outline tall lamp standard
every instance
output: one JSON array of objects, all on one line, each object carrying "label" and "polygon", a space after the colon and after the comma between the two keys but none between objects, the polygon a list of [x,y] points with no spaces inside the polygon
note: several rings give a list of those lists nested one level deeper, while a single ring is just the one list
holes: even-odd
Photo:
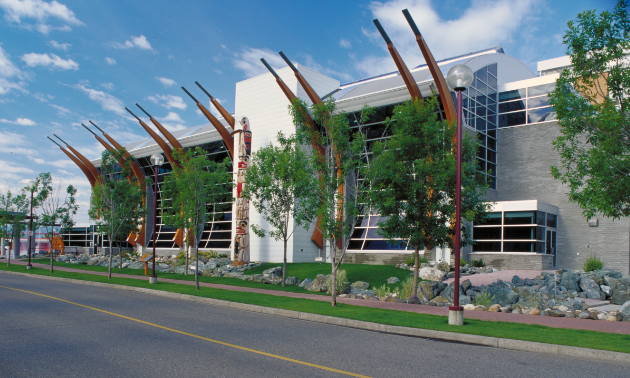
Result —
[{"label": "tall lamp standard", "polygon": [[474,78],[472,70],[466,65],[460,64],[452,67],[448,72],[446,81],[450,88],[456,91],[457,99],[457,104],[456,108],[457,114],[457,127],[456,131],[457,145],[457,162],[456,185],[456,213],[455,236],[455,266],[454,297],[453,306],[449,306],[449,325],[463,325],[463,308],[459,304],[460,276],[460,240],[461,226],[460,222],[461,218],[460,212],[461,204],[461,177],[462,155],[462,91],[466,90],[471,84]]},{"label": "tall lamp standard", "polygon": [[162,165],[164,161],[164,159],[162,155],[158,153],[151,156],[150,160],[154,167],[154,192],[153,215],[153,245],[152,268],[152,273],[149,279],[149,283],[153,284],[157,283],[157,277],[155,273],[156,244],[156,235],[157,213],[157,206],[158,184],[158,167]]},{"label": "tall lamp standard", "polygon": [[29,230],[28,235],[28,263],[25,269],[32,269],[31,258],[31,254],[33,234],[33,195],[35,188],[35,181],[29,181],[28,184],[31,193],[30,206]]}]

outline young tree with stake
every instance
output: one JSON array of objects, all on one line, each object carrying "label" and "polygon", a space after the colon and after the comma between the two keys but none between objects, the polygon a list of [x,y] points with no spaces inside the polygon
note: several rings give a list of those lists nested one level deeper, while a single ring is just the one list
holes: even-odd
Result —
[{"label": "young tree with stake", "polygon": [[[20,236],[22,231],[26,228],[26,224],[24,222],[29,207],[29,201],[24,193],[16,195],[12,194],[10,190],[5,194],[0,194],[0,238],[5,239],[13,239]],[[7,255],[7,263],[9,267],[11,260],[10,261],[11,251]]]},{"label": "young tree with stake", "polygon": [[250,200],[265,221],[271,226],[272,230],[266,231],[256,225],[251,225],[253,231],[261,238],[267,233],[276,240],[282,240],[284,248],[283,261],[283,274],[282,287],[286,284],[287,244],[297,227],[308,228],[316,217],[317,209],[314,201],[307,201],[301,200],[318,184],[309,167],[309,160],[306,152],[293,136],[287,137],[280,131],[277,136],[279,147],[275,146],[271,143],[254,154],[247,175],[247,184],[242,195],[245,199]]}]

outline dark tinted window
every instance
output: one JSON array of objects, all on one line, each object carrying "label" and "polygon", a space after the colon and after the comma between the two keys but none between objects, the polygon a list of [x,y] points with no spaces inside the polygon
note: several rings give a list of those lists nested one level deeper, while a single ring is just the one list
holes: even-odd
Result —
[{"label": "dark tinted window", "polygon": [[504,219],[504,225],[525,224],[534,224],[535,211],[521,211],[519,212],[505,212]]}]

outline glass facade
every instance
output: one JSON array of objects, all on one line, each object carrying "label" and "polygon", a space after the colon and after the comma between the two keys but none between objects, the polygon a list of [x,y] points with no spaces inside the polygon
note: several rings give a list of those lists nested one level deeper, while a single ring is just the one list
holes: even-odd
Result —
[{"label": "glass facade", "polygon": [[556,241],[557,215],[538,211],[506,211],[504,212],[492,212],[486,222],[473,225],[473,238],[475,242],[472,248],[473,252],[493,252],[555,254]]},{"label": "glass facade", "polygon": [[555,120],[556,116],[548,102],[548,94],[553,91],[555,87],[555,83],[551,83],[525,88],[512,90],[499,93],[499,103],[498,108],[499,118],[498,125],[500,128],[524,125]]}]

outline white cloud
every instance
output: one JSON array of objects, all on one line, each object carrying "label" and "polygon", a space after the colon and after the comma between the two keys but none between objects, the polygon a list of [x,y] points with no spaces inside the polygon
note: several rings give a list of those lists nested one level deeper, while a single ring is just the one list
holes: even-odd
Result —
[{"label": "white cloud", "polygon": [[[98,142],[96,142],[90,146],[74,147],[76,149],[87,158],[91,160],[96,159],[101,157],[103,150],[104,152],[104,147]],[[58,165],[58,167],[62,168],[65,166],[61,165]]]},{"label": "white cloud", "polygon": [[13,89],[15,89],[24,91],[23,87],[27,84],[21,81],[14,81],[8,79],[14,77],[20,80],[23,76],[23,75],[19,68],[12,63],[2,46],[0,44],[0,95],[6,94]]},{"label": "white cloud", "polygon": [[33,173],[34,171],[28,168],[20,166],[14,166],[12,162],[1,160],[0,161],[0,173],[4,174],[9,173]]},{"label": "white cloud", "polygon": [[154,77],[161,82],[165,87],[169,87],[177,84],[176,83],[174,80],[168,78],[162,77],[156,77],[158,76]]},{"label": "white cloud", "polygon": [[45,160],[41,158],[37,158],[29,155],[27,157],[29,160],[38,164],[45,164],[46,162]]},{"label": "white cloud", "polygon": [[[374,18],[378,18],[404,60],[410,68],[422,64],[424,60],[408,24],[400,10],[407,8],[414,19],[436,60],[442,59],[482,49],[511,41],[512,36],[521,29],[523,20],[534,10],[537,0],[523,0],[519,1],[503,0],[472,0],[470,7],[457,19],[443,20],[432,6],[430,0],[395,0],[386,3],[372,2],[369,7]],[[369,75],[376,75],[396,70],[395,64],[386,49],[386,45],[375,27],[362,30],[384,53],[378,56],[368,56],[355,63],[355,68]]]},{"label": "white cloud", "polygon": [[113,90],[115,86],[114,85],[113,83],[103,83],[99,85],[104,88],[109,90]]},{"label": "white cloud", "polygon": [[53,40],[47,42],[48,45],[54,48],[66,51],[72,46],[70,43],[58,43],[57,41]]},{"label": "white cloud", "polygon": [[0,118],[0,123],[8,123],[21,126],[33,126],[37,124],[33,121],[27,118],[18,118],[14,121],[2,118],[1,120]]},{"label": "white cloud", "polygon": [[111,46],[117,49],[127,49],[135,47],[145,50],[154,50],[144,35],[141,35],[138,37],[131,36],[130,39],[132,40],[127,40],[123,43],[115,42]]},{"label": "white cloud", "polygon": [[173,112],[169,112],[166,117],[156,118],[161,122],[175,122],[182,123],[184,122],[181,118],[178,113]]},{"label": "white cloud", "polygon": [[53,104],[48,104],[52,107],[58,111],[58,115],[61,116],[66,116],[72,113],[71,112],[71,111],[65,107]]},{"label": "white cloud", "polygon": [[351,42],[349,40],[345,39],[342,38],[339,43],[340,46],[344,48],[348,48],[348,49],[352,47]]},{"label": "white cloud", "polygon": [[50,100],[54,98],[54,96],[50,95],[44,95],[43,93],[37,92],[33,94],[33,98],[34,97],[38,100],[44,103],[46,103]]},{"label": "white cloud", "polygon": [[[43,34],[47,34],[52,30],[59,30],[66,31],[71,29],[68,24],[75,25],[84,25],[67,6],[56,1],[47,2],[40,0],[0,0],[0,8],[5,11],[5,19],[10,22],[14,22],[30,30],[36,30]],[[46,23],[49,19],[57,19],[65,24],[61,26],[53,26]],[[23,19],[32,19],[36,20],[35,26],[22,23]]]},{"label": "white cloud", "polygon": [[116,65],[116,60],[112,58],[106,57],[105,60],[108,65]]},{"label": "white cloud", "polygon": [[238,54],[236,59],[234,59],[234,63],[235,67],[243,71],[247,77],[254,77],[269,72],[260,60],[263,57],[275,70],[278,67],[285,67],[286,63],[284,61],[277,53],[273,52],[269,49],[261,49],[245,47],[242,52]]},{"label": "white cloud", "polygon": [[23,82],[16,82],[10,81],[3,77],[0,77],[0,95],[2,95],[7,93],[11,90],[13,89],[25,91],[23,87],[27,84]]},{"label": "white cloud", "polygon": [[122,116],[126,116],[125,106],[124,106],[123,102],[114,96],[106,93],[102,91],[96,90],[88,87],[84,84],[78,84],[73,86],[87,94],[90,99],[96,102],[100,103],[101,107],[105,110],[113,112],[118,115]]},{"label": "white cloud", "polygon": [[199,109],[197,109],[195,110],[198,115],[200,116],[204,116],[203,112]]},{"label": "white cloud", "polygon": [[68,70],[70,69],[74,70],[78,70],[79,64],[74,61],[70,59],[65,60],[54,54],[44,54],[30,53],[22,56],[21,58],[27,65],[31,67],[40,66],[48,67],[52,69]]},{"label": "white cloud", "polygon": [[168,109],[175,108],[183,110],[187,109],[187,104],[183,101],[182,97],[173,95],[160,95],[156,94],[155,96],[151,96],[147,97],[147,99]]},{"label": "white cloud", "polygon": [[21,147],[22,146],[29,146],[30,144],[29,140],[24,135],[17,133],[6,131],[0,131],[0,149],[3,153],[10,154],[33,155],[38,155],[38,152],[32,149]]}]

